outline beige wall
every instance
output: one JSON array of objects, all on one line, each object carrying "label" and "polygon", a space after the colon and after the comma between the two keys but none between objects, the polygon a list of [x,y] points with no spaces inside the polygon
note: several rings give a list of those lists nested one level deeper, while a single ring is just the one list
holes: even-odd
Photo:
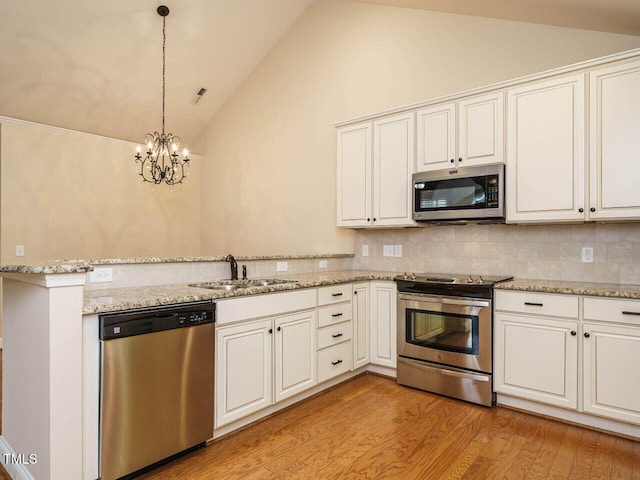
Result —
[{"label": "beige wall", "polygon": [[[1,197],[0,226],[0,263],[5,264],[43,262],[51,259],[199,255],[200,250],[201,192],[201,161],[196,158],[191,169],[193,181],[172,190],[165,185],[157,187],[154,193],[152,185],[143,183],[135,171],[135,144],[101,137],[0,118],[0,187]],[[25,258],[15,257],[15,245],[25,245]]]},{"label": "beige wall", "polygon": [[352,252],[354,231],[336,228],[336,140],[334,123],[340,121],[557,67],[640,46],[640,37],[619,35],[344,1],[317,0],[285,35],[218,114],[199,140],[207,159],[203,172],[206,186],[203,190],[203,248],[205,252],[231,251],[240,254]]}]

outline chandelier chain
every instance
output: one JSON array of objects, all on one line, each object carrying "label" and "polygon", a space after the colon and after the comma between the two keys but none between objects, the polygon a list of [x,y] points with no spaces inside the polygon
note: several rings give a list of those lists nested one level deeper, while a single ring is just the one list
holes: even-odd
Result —
[{"label": "chandelier chain", "polygon": [[165,130],[165,103],[166,87],[165,74],[166,68],[165,61],[166,33],[165,29],[166,23],[166,16],[163,16],[163,33],[162,56],[162,133],[164,136]]}]

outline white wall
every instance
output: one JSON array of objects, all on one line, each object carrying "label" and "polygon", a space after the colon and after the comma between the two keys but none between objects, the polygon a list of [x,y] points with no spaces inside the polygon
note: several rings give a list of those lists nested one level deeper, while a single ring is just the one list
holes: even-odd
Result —
[{"label": "white wall", "polygon": [[317,0],[285,35],[216,116],[198,142],[205,148],[203,203],[203,247],[205,251],[230,251],[248,255],[255,254],[352,252],[354,231],[336,228],[336,141],[334,123],[356,117],[558,67],[640,46],[640,37],[620,35],[335,0]]}]

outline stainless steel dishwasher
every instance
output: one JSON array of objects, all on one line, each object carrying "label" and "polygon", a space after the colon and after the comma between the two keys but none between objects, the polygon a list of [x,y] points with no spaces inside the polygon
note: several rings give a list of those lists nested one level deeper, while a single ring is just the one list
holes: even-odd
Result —
[{"label": "stainless steel dishwasher", "polygon": [[204,445],[213,435],[214,387],[214,329],[215,305],[211,302],[200,302],[100,315],[101,365],[100,426],[100,471],[102,480],[113,480],[124,477],[131,478],[159,464]]}]

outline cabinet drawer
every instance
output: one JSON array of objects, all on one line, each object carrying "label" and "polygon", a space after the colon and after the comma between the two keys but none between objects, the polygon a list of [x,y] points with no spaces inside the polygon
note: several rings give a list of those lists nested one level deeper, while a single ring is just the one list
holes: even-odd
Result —
[{"label": "cabinet drawer", "polygon": [[578,318],[579,314],[579,300],[578,296],[570,295],[563,295],[540,293],[503,291],[497,290],[495,298],[495,309],[501,311],[506,311],[539,315],[572,318]]},{"label": "cabinet drawer", "polygon": [[317,346],[318,350],[350,340],[352,337],[352,321],[342,323],[327,327],[318,330],[317,335]]},{"label": "cabinet drawer", "polygon": [[350,371],[351,367],[351,342],[349,341],[318,352],[318,383],[322,382],[346,372]]},{"label": "cabinet drawer", "polygon": [[585,320],[591,320],[613,322],[622,323],[640,326],[640,300],[613,299],[607,298],[602,298],[584,297],[584,303],[583,312]]},{"label": "cabinet drawer", "polygon": [[333,304],[352,300],[352,284],[341,284],[318,288],[318,306]]},{"label": "cabinet drawer", "polygon": [[318,310],[318,326],[322,327],[348,321],[352,319],[352,302],[348,302],[332,306],[320,308]]}]

